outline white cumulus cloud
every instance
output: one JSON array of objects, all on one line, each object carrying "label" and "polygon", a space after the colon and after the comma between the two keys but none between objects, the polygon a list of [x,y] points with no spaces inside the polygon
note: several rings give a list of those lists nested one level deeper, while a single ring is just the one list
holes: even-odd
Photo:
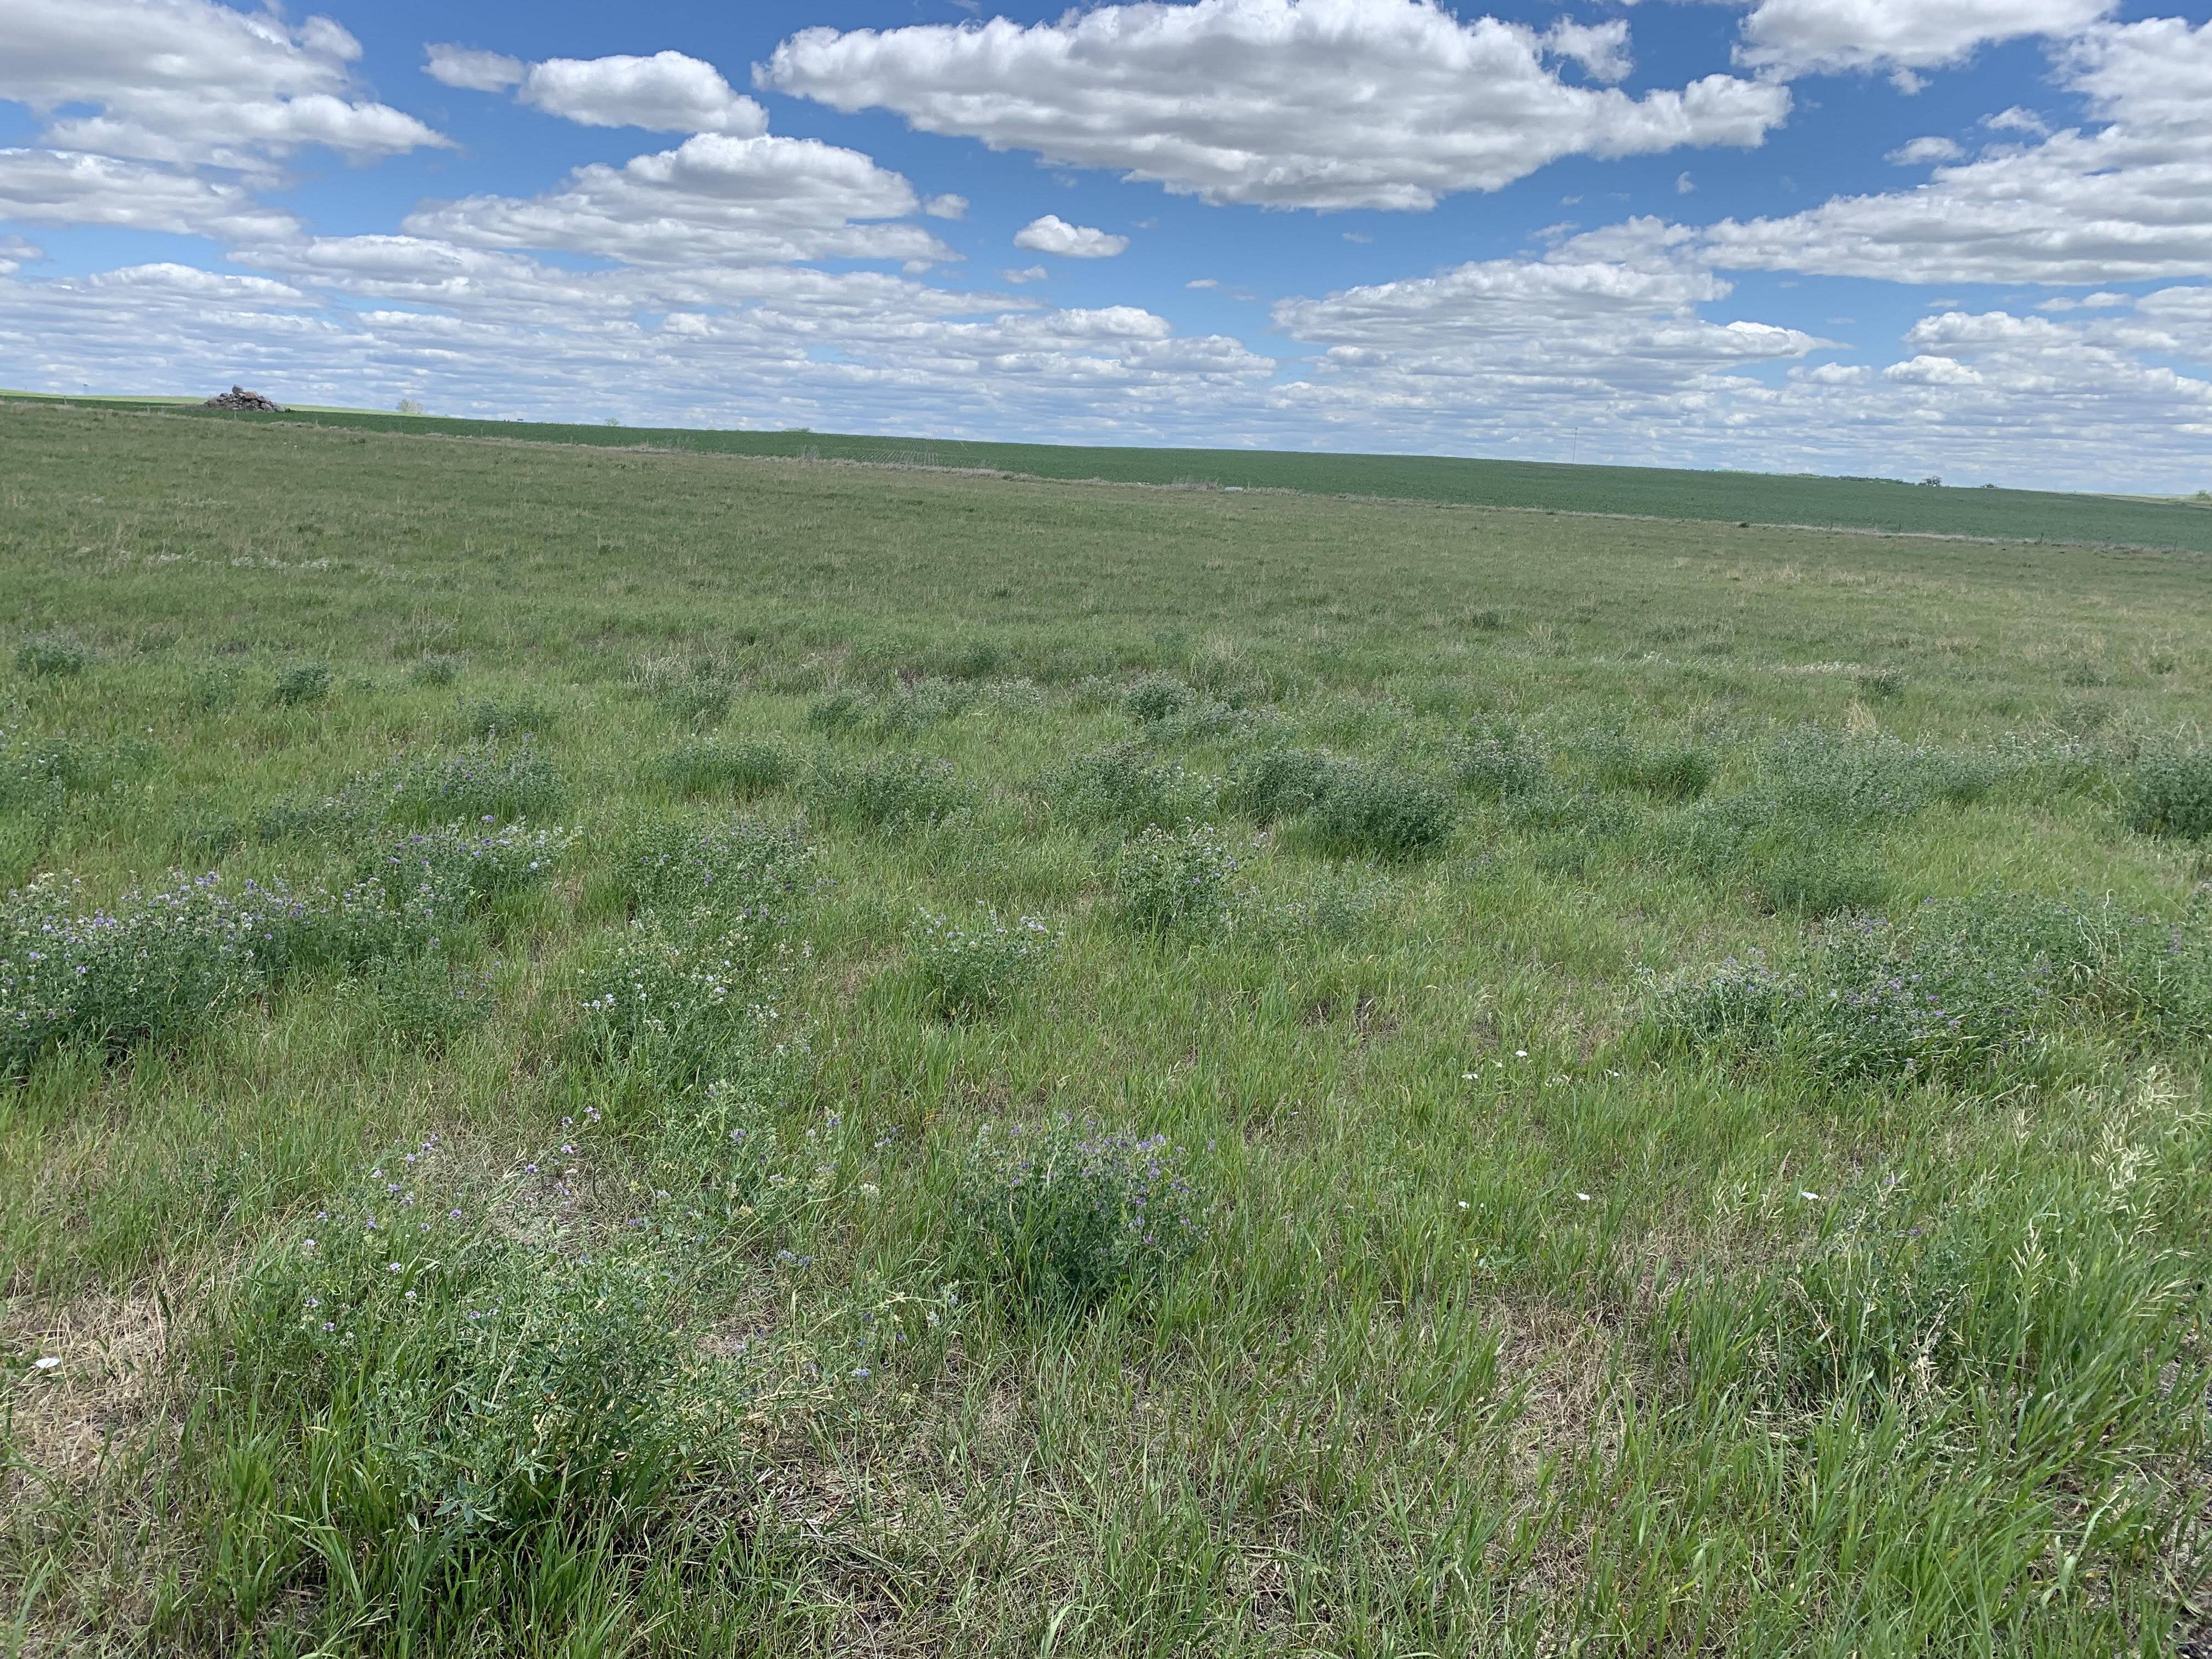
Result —
[{"label": "white cumulus cloud", "polygon": [[[2094,283],[2212,274],[2212,27],[2166,18],[2094,27],[2062,54],[2061,76],[2104,125],[2058,131],[2034,143],[2000,145],[1970,161],[1938,167],[1929,181],[1913,191],[1837,198],[1803,214],[1712,226],[1704,237],[1708,256],[1723,266],[1791,270],[1918,283],[1959,282]],[[2027,130],[2010,111],[1996,119],[2006,131]]]},{"label": "white cumulus cloud", "polygon": [[1787,115],[1790,95],[1782,85],[1719,75],[1638,96],[1564,80],[1558,62],[1574,60],[1591,79],[1612,80],[1626,69],[1626,25],[1561,26],[1547,35],[1488,16],[1465,23],[1427,0],[1197,0],[1192,4],[1107,5],[1029,27],[996,17],[980,26],[920,26],[882,31],[809,28],[786,40],[755,73],[760,84],[844,109],[890,108],[925,131],[978,137],[994,149],[1031,150],[1056,163],[1111,169],[1212,202],[1286,207],[1426,210],[1453,191],[1494,191],[1564,155],[1622,156],[1700,145],[1755,145]]},{"label": "white cumulus cloud", "polygon": [[0,217],[34,224],[77,224],[237,240],[255,240],[287,235],[297,228],[292,215],[264,206],[240,186],[146,163],[88,154],[16,149],[0,150]]},{"label": "white cumulus cloud", "polygon": [[273,12],[245,13],[206,0],[10,0],[0,8],[0,99],[16,100],[52,120],[40,141],[50,148],[187,167],[207,163],[267,175],[270,160],[308,144],[324,145],[356,158],[392,154],[449,142],[411,116],[379,102],[352,97],[350,67],[362,48],[342,27],[321,16],[292,26]]},{"label": "white cumulus cloud", "polygon": [[493,52],[461,46],[454,44],[428,44],[424,72],[442,84],[461,89],[496,92],[520,83],[528,67],[520,59]]},{"label": "white cumulus cloud", "polygon": [[1033,221],[1017,232],[1012,240],[1015,246],[1030,251],[1076,258],[1110,258],[1121,254],[1128,246],[1128,238],[1092,228],[1072,224],[1054,215],[1046,215]]},{"label": "white cumulus cloud", "polygon": [[613,56],[586,60],[557,58],[531,64],[520,85],[520,101],[547,112],[589,126],[636,126],[655,131],[723,134],[738,137],[754,137],[767,131],[767,114],[754,99],[735,93],[712,64],[671,50],[649,57]]},{"label": "white cumulus cloud", "polygon": [[401,227],[410,234],[474,246],[563,250],[647,264],[782,261],[837,258],[930,262],[952,258],[951,251],[920,226],[862,222],[897,220],[917,212],[920,204],[908,180],[860,153],[808,139],[696,134],[673,149],[637,156],[619,167],[599,162],[577,168],[562,188],[530,198],[485,195],[425,206],[409,216]]},{"label": "white cumulus cloud", "polygon": [[2112,9],[2113,0],[1761,0],[1743,21],[1739,60],[1751,66],[1793,75],[1882,68],[1924,70],[1961,62],[1980,45],[2036,35],[2071,37]]}]

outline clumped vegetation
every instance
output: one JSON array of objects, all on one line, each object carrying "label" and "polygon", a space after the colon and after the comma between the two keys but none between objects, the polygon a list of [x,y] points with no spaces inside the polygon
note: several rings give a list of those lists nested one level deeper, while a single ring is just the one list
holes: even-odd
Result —
[{"label": "clumped vegetation", "polygon": [[[1086,484],[16,409],[0,412],[12,503],[0,539],[0,1652],[138,1655],[934,1654],[2172,1654],[2209,1639],[2202,1478],[2212,1349],[2212,830],[2207,594],[2186,561],[1773,530]],[[220,546],[245,526],[263,559],[123,552]]]}]

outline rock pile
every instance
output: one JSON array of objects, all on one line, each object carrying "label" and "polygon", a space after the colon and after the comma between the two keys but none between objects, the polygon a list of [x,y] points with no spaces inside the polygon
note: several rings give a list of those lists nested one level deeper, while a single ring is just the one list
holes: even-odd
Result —
[{"label": "rock pile", "polygon": [[228,393],[217,395],[204,401],[204,406],[216,409],[263,412],[282,412],[281,406],[262,394],[234,386]]}]

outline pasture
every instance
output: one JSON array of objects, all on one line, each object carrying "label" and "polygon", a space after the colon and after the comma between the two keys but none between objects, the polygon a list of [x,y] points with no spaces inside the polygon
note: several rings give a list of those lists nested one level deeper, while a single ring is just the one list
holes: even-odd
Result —
[{"label": "pasture", "polygon": [[0,424],[0,1654],[2172,1655],[2204,1618],[2212,997],[2212,590],[2203,552],[1869,535],[1468,505],[1066,481],[9,403]]}]

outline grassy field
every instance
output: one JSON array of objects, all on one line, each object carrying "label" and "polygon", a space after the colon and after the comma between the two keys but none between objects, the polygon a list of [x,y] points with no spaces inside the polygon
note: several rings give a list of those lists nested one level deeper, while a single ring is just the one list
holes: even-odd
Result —
[{"label": "grassy field", "polygon": [[520,445],[15,404],[0,410],[0,1654],[2172,1655],[2201,1625],[2212,1265],[2212,589],[2203,556],[896,471],[714,453]]},{"label": "grassy field", "polygon": [[1602,466],[1432,457],[972,442],[805,432],[751,432],[485,421],[309,409],[266,416],[167,406],[164,413],[240,423],[306,422],[349,429],[619,447],[652,447],[698,453],[857,461],[920,468],[998,471],[1030,477],[1209,489],[1282,490],[1548,511],[1644,516],[1739,525],[1811,526],[1898,532],[2125,545],[2212,552],[2212,493],[2178,501],[2012,489],[1922,488],[1917,481]]}]

